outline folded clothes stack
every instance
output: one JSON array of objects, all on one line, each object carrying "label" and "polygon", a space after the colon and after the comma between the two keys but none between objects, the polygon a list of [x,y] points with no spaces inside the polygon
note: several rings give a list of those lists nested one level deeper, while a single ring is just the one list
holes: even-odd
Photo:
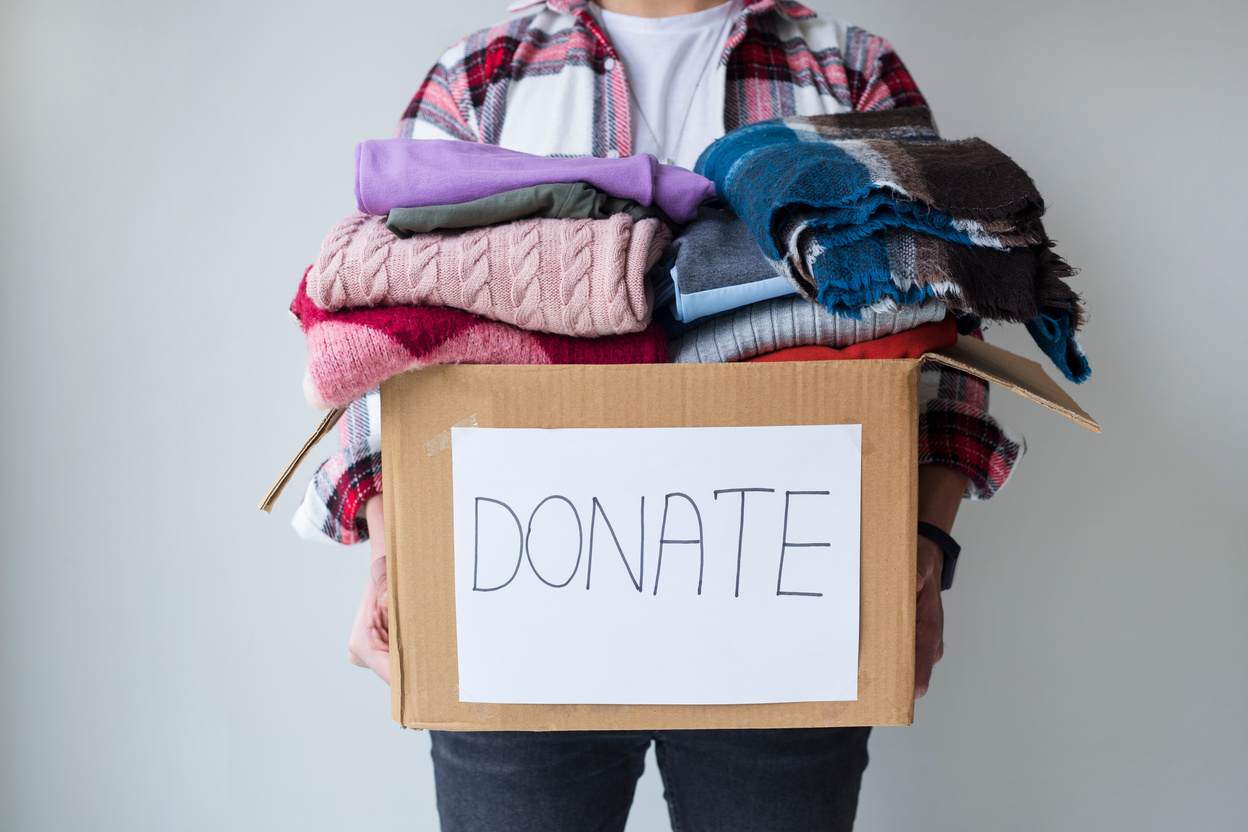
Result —
[{"label": "folded clothes stack", "polygon": [[631,334],[584,338],[527,330],[454,308],[418,305],[354,309],[329,312],[317,306],[307,294],[305,279],[291,307],[305,330],[309,356],[304,393],[312,404],[324,407],[341,407],[377,388],[384,381],[395,374],[438,364],[579,364],[666,363],[669,351],[661,328],[653,325]]},{"label": "folded clothes stack", "polygon": [[[1084,316],[1077,296],[1063,280],[1073,272],[1054,252],[1040,220],[1045,206],[1029,176],[1009,158],[981,140],[939,140],[925,107],[882,112],[779,119],[732,130],[702,153],[697,173],[657,163],[649,154],[616,159],[539,157],[494,146],[453,141],[398,139],[364,142],[356,148],[355,193],[359,209],[331,229],[292,306],[306,332],[309,353],[305,395],[318,407],[344,406],[396,373],[440,363],[630,363],[738,361],[810,347],[804,357],[903,357],[897,346],[938,348],[952,339],[951,311],[971,330],[979,319],[1021,322],[1067,377],[1080,382],[1090,373],[1075,333]],[[923,333],[919,340],[890,337],[913,330]],[[874,346],[834,353],[865,342]]]},{"label": "folded clothes stack", "polygon": [[[941,141],[924,107],[889,111],[773,120],[732,131],[705,150],[694,173],[642,155],[622,158],[542,157],[471,142],[407,139],[365,142],[356,149],[356,211],[331,228],[291,307],[305,332],[309,355],[304,391],[317,407],[349,407],[340,423],[342,446],[315,474],[294,522],[306,537],[348,543],[367,538],[358,508],[382,490],[377,386],[396,373],[449,363],[531,364],[780,361],[916,358],[977,333],[980,319],[1021,322],[1068,378],[1081,382],[1090,371],[1075,334],[1084,317],[1079,298],[1064,281],[1073,271],[1055,254],[1041,222],[1045,206],[1027,173],[982,140]],[[919,462],[957,470],[968,477],[967,496],[988,499],[1008,479],[1024,449],[1022,439],[987,414],[987,384],[942,366],[924,366],[920,383]]]},{"label": "folded clothes stack", "polygon": [[[879,339],[944,319],[949,309],[943,298],[927,297],[916,304],[830,311],[800,295],[797,288],[773,268],[741,219],[727,210],[703,206],[651,272],[658,318],[667,332],[672,363],[717,363],[748,360],[774,351],[807,346],[842,348]],[[887,346],[897,342],[885,339],[885,352],[869,354],[858,352],[858,357],[897,358],[917,356],[887,353]],[[931,350],[949,344],[933,343]]]},{"label": "folded clothes stack", "polygon": [[663,363],[668,355],[664,331],[651,323],[652,289],[644,277],[672,239],[671,227],[694,219],[698,206],[715,198],[714,186],[703,177],[644,155],[619,159],[539,157],[488,145],[402,138],[362,143],[356,152],[356,211],[336,224],[324,240],[316,263],[308,269],[292,308],[306,334],[309,356],[304,393],[318,407],[343,407],[396,373],[442,363],[546,364],[553,363]]}]

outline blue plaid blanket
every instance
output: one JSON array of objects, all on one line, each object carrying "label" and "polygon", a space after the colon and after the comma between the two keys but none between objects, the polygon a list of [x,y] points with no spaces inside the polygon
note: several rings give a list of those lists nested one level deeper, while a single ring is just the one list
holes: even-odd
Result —
[{"label": "blue plaid blanket", "polygon": [[984,318],[1025,323],[1038,344],[1069,380],[1086,380],[1090,370],[1075,333],[1083,318],[1079,297],[1064,281],[1074,272],[1054,251],[1041,222],[1045,205],[1029,175],[1003,153],[980,139],[940,140],[926,108],[907,108],[882,112],[790,118],[761,122],[729,132],[703,152],[695,170],[715,182],[719,197],[743,219],[770,264],[804,296],[843,316],[867,307],[886,309],[917,304],[932,296]]}]

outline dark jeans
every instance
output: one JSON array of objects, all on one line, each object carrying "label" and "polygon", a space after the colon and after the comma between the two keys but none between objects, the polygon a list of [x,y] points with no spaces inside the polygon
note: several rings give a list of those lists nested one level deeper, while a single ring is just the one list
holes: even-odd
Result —
[{"label": "dark jeans", "polygon": [[862,776],[867,763],[868,728],[826,729],[642,731],[634,732],[431,732],[438,807],[443,832],[592,832],[623,829],[649,744],[653,739],[674,832],[851,830]]}]

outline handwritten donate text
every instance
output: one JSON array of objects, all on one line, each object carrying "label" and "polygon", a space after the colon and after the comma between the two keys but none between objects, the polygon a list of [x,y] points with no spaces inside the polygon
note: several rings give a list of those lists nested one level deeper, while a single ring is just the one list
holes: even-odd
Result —
[{"label": "handwritten donate text", "polygon": [[[698,565],[697,595],[702,595],[707,554],[704,514],[692,495],[675,491],[662,496],[662,512],[656,539],[652,541],[653,573],[652,584],[646,584],[646,497],[640,495],[636,515],[636,551],[627,553],[599,497],[590,497],[588,530],[574,501],[560,494],[546,496],[529,512],[526,524],[508,502],[484,496],[474,497],[473,592],[495,592],[511,586],[526,564],[534,576],[546,586],[557,589],[571,586],[584,566],[584,590],[592,589],[594,561],[597,546],[599,558],[617,556],[633,586],[639,594],[649,588],[652,595],[659,595],[664,557],[670,552],[689,556],[695,546]],[[785,560],[791,549],[831,548],[831,541],[791,540],[789,535],[790,515],[806,503],[805,510],[817,512],[819,507],[811,498],[828,498],[831,492],[826,490],[783,491],[783,521],[775,536],[775,595],[822,597],[824,592],[786,588],[784,578]],[[762,497],[750,497],[756,494],[777,494],[776,488],[743,487],[713,490],[711,497],[716,501],[727,495],[739,495],[736,530],[734,598],[740,596],[742,559],[744,555],[746,527],[760,521],[762,512],[749,512]],[[481,539],[482,512],[504,512],[514,526],[514,552],[494,546],[483,551]],[[562,524],[564,552],[550,552],[549,535],[534,537],[534,525],[540,520]],[[500,564],[511,569],[505,581],[492,586],[481,585],[481,573],[497,574]],[[573,562],[568,575],[550,574],[545,564],[553,561]],[[695,537],[673,537],[668,523],[686,529],[697,528]],[[574,556],[568,550],[572,529],[575,533]]]}]

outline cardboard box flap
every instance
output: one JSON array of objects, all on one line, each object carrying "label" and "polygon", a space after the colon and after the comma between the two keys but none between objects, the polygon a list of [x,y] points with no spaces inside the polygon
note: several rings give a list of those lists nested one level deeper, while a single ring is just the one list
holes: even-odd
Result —
[{"label": "cardboard box flap", "polygon": [[336,408],[328,412],[259,504],[259,509],[270,513],[273,505],[279,497],[296,470],[311,450],[337,423],[345,411],[345,408]]},{"label": "cardboard box flap", "polygon": [[954,346],[925,354],[924,360],[937,362],[1001,386],[1037,402],[1098,433],[1102,429],[1037,363],[975,338],[961,336]]}]

